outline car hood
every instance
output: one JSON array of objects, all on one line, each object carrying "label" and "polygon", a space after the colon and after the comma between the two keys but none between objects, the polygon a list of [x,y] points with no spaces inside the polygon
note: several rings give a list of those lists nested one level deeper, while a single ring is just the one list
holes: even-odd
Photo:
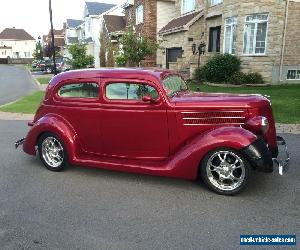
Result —
[{"label": "car hood", "polygon": [[218,93],[214,93],[194,92],[188,91],[186,92],[180,92],[175,96],[171,98],[171,102],[175,103],[176,106],[196,106],[207,107],[205,106],[212,107],[234,107],[247,108],[254,107],[263,106],[269,103],[268,99],[261,95],[253,94],[240,94]]}]

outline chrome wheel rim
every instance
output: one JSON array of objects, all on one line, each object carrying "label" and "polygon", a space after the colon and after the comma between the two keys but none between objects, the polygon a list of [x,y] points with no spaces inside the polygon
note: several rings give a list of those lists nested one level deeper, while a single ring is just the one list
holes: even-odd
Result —
[{"label": "chrome wheel rim", "polygon": [[64,159],[64,155],[63,148],[61,144],[56,138],[52,137],[47,137],[42,143],[42,156],[44,160],[50,167],[57,168],[62,164]]},{"label": "chrome wheel rim", "polygon": [[219,189],[223,191],[231,191],[236,189],[241,186],[245,178],[245,172],[246,172],[243,160],[239,156],[234,153],[230,151],[218,151],[209,158],[207,162],[206,170],[208,178],[212,185]]}]

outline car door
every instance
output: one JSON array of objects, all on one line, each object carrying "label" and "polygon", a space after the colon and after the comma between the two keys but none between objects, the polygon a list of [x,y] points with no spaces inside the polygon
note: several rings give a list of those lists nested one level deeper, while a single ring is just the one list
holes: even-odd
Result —
[{"label": "car door", "polygon": [[[162,160],[169,156],[169,148],[168,129],[166,105],[162,97],[160,92],[153,83],[149,82],[136,80],[112,79],[103,79],[103,101],[103,109],[101,115],[101,133],[99,137],[102,142],[102,151],[105,155],[132,159],[145,158],[153,160]],[[151,96],[152,101],[142,101],[143,96]]]},{"label": "car door", "polygon": [[72,127],[75,131],[80,143],[83,153],[93,154],[101,152],[101,142],[98,137],[100,126],[99,122],[100,102],[100,86],[99,79],[95,78],[88,78],[86,79],[72,79],[64,81],[58,85],[54,99],[54,104],[55,113],[64,118]]}]

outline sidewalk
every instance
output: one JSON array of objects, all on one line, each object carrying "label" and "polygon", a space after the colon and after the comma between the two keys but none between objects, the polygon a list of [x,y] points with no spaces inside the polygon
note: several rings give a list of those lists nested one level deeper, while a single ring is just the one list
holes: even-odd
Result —
[{"label": "sidewalk", "polygon": [[[33,120],[34,115],[32,114],[22,114],[16,113],[0,112],[0,120],[22,120],[26,121],[29,120]],[[276,126],[277,133],[283,133],[296,134],[300,134],[300,124],[283,124],[277,123]]]}]

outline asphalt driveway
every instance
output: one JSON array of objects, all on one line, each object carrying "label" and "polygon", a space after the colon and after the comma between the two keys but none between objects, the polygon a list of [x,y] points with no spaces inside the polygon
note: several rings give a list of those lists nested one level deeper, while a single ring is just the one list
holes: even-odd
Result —
[{"label": "asphalt driveway", "polygon": [[13,147],[13,142],[27,132],[26,121],[0,121],[0,249],[196,249],[244,249],[239,246],[239,234],[295,234],[299,237],[299,212],[300,146],[300,136],[284,134],[291,151],[291,163],[290,170],[286,176],[280,177],[277,173],[267,174],[253,173],[248,190],[238,196],[228,197],[217,195],[209,191],[200,184],[187,181],[107,171],[73,166],[61,173],[50,172],[43,167],[38,159],[24,154],[20,149],[16,151]]},{"label": "asphalt driveway", "polygon": [[39,89],[38,87],[32,78],[30,73],[26,69],[24,66],[4,65],[0,65],[0,105],[2,105],[16,100],[27,94]]}]

